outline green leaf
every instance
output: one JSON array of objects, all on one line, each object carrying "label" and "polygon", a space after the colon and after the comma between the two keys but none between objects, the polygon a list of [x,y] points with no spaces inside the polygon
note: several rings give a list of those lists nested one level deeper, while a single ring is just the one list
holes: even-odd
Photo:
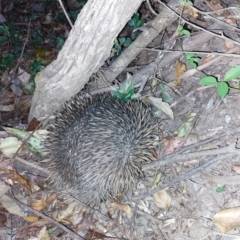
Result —
[{"label": "green leaf", "polygon": [[187,118],[185,122],[178,132],[178,135],[176,136],[180,137],[184,137],[188,131],[191,123],[194,118],[196,115],[196,113],[190,113]]},{"label": "green leaf", "polygon": [[4,32],[5,34],[9,35],[9,27],[5,24],[1,25],[0,26],[0,32]]},{"label": "green leaf", "polygon": [[188,62],[195,70],[197,68],[197,64],[195,63],[193,59],[189,59]]},{"label": "green leaf", "polygon": [[145,23],[144,19],[140,19],[140,17],[139,13],[138,13],[134,14],[134,16],[129,20],[128,24],[131,28],[136,29],[134,28],[138,28],[144,25],[144,21]]},{"label": "green leaf", "polygon": [[5,42],[6,42],[10,39],[6,36],[0,36],[0,41]]},{"label": "green leaf", "polygon": [[182,25],[178,25],[178,32],[179,36],[184,36],[182,35],[190,36],[191,33],[189,33],[191,32],[185,29],[184,28]]},{"label": "green leaf", "polygon": [[192,58],[194,62],[199,62],[200,59],[202,59],[198,57],[194,57]]},{"label": "green leaf", "polygon": [[238,65],[230,69],[225,73],[224,77],[224,81],[229,81],[234,79],[240,76],[240,65]]},{"label": "green leaf", "polygon": [[57,37],[56,42],[58,47],[62,47],[64,45],[65,41],[63,38],[59,37]]},{"label": "green leaf", "polygon": [[225,185],[221,187],[217,187],[216,190],[217,193],[221,193],[225,191],[226,190],[226,186]]},{"label": "green leaf", "polygon": [[124,37],[119,37],[118,39],[119,45],[121,45],[125,42],[126,38]]},{"label": "green leaf", "polygon": [[217,87],[217,91],[219,95],[222,99],[228,94],[229,88],[228,84],[225,82],[218,82],[216,86]]},{"label": "green leaf", "polygon": [[173,99],[167,92],[163,92],[161,96],[163,101],[163,102],[167,102],[168,103],[172,101]]},{"label": "green leaf", "polygon": [[8,53],[2,58],[0,58],[0,70],[6,70],[6,69],[10,63],[11,64],[14,60],[14,55],[10,53]]},{"label": "green leaf", "polygon": [[127,76],[124,82],[118,90],[119,91],[115,91],[114,94],[116,97],[123,100],[131,98],[131,97],[134,93],[134,87],[133,80],[131,74],[127,73]]},{"label": "green leaf", "polygon": [[178,25],[178,32],[180,33],[183,29],[183,25]]},{"label": "green leaf", "polygon": [[195,54],[193,53],[186,53],[185,55],[187,60],[188,60],[195,56]]},{"label": "green leaf", "polygon": [[127,37],[123,43],[123,46],[127,47],[131,45],[133,41],[132,42],[131,38]]},{"label": "green leaf", "polygon": [[207,77],[203,77],[200,81],[200,84],[208,86],[213,86],[217,84],[217,79],[215,77],[209,76],[205,76]]},{"label": "green leaf", "polygon": [[190,36],[191,32],[190,34],[190,31],[186,30],[182,30],[181,33],[181,37],[183,35]]}]

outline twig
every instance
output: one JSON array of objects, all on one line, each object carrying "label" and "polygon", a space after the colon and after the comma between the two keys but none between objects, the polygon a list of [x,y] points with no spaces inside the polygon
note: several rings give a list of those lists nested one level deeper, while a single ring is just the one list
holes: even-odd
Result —
[{"label": "twig", "polygon": [[[159,49],[153,48],[143,48],[141,49],[150,51],[165,52],[171,52],[176,53],[174,52],[181,53],[193,53],[199,55],[216,55],[228,57],[234,57],[239,58],[240,56],[239,54],[232,54],[227,52],[223,53],[225,52],[206,52],[194,51],[174,50],[170,50],[172,49],[166,50]],[[239,47],[238,49],[240,49]]]},{"label": "twig", "polygon": [[[222,157],[216,158],[215,157],[210,160],[191,170],[178,177],[177,177],[171,181],[156,188],[150,191],[150,195],[152,195],[157,192],[162,190],[179,182],[183,180],[189,179],[190,177],[199,172],[203,170],[211,165],[217,161],[224,159],[226,158],[224,157]],[[148,194],[149,196],[149,191]]]},{"label": "twig", "polygon": [[[207,62],[197,67],[197,69],[193,69],[189,70],[181,75],[182,78],[185,78],[190,76],[198,72],[198,71],[202,71],[204,68],[208,67],[214,63],[219,61],[225,56],[219,56],[215,58],[214,58]],[[239,47],[235,47],[226,52],[227,53],[231,53],[235,52],[239,50]]]},{"label": "twig", "polygon": [[239,154],[240,152],[240,150],[236,149],[235,147],[236,143],[235,142],[229,145],[229,146],[218,149],[215,149],[200,151],[193,152],[180,155],[176,155],[172,157],[165,159],[160,160],[152,162],[148,164],[144,165],[142,169],[145,170],[156,167],[159,167],[164,165],[171,164],[179,162],[183,162],[187,161],[192,158],[195,158],[209,156],[223,154],[230,154],[228,153],[235,154]]},{"label": "twig", "polygon": [[68,21],[71,27],[72,29],[73,27],[73,25],[68,15],[62,2],[62,0],[58,0],[59,3]]},{"label": "twig", "polygon": [[203,170],[207,167],[208,167],[217,161],[221,160],[226,158],[220,157],[218,158],[213,158],[210,160],[193,169],[182,175],[177,177],[171,181],[170,181],[167,183],[163,184],[160,186],[150,191],[148,190],[144,190],[139,193],[138,196],[134,197],[133,200],[139,199],[139,197],[145,197],[153,194],[167,188],[168,187],[173,185],[181,181],[188,179],[193,175]]},{"label": "twig", "polygon": [[[238,28],[232,25],[228,24],[228,23],[218,19],[218,18],[213,17],[211,14],[213,14],[219,12],[219,10],[216,11],[206,12],[200,10],[192,6],[190,6],[193,10],[203,15],[204,15],[208,16],[206,17],[212,19],[214,21],[218,22],[223,25],[227,26],[228,27],[233,29],[231,30],[235,30],[239,31],[240,29],[240,28]],[[226,11],[231,9],[229,8],[222,8],[224,9],[219,9],[222,11]],[[233,9],[233,10],[237,9],[235,8],[237,7],[230,7],[235,9]]]},{"label": "twig", "polygon": [[[182,20],[191,26],[198,29],[209,33],[214,36],[221,38],[225,40],[229,40],[229,38],[224,36],[222,33],[221,35],[208,30],[193,23],[189,21],[184,18],[170,7],[166,4],[159,0],[157,1],[160,3],[168,9],[173,12]],[[240,43],[234,40],[230,39],[233,42],[237,45],[240,46]]]},{"label": "twig", "polygon": [[151,11],[153,15],[157,16],[159,14],[155,12],[151,5],[151,4],[149,0],[146,0],[148,6],[150,11]]},{"label": "twig", "polygon": [[18,61],[14,71],[15,73],[17,71],[18,67],[23,56],[23,54],[25,50],[26,45],[29,39],[30,32],[30,28],[32,19],[31,18],[28,24],[27,35],[27,36],[22,48],[22,49],[19,59],[21,60]]},{"label": "twig", "polygon": [[8,196],[9,197],[14,201],[22,206],[26,208],[30,211],[32,212],[36,215],[42,218],[47,220],[63,230],[68,233],[75,237],[75,238],[80,240],[84,240],[84,238],[83,238],[79,235],[70,229],[61,224],[53,219],[42,213],[32,208],[26,204],[20,201],[16,198],[12,196],[9,193]]}]

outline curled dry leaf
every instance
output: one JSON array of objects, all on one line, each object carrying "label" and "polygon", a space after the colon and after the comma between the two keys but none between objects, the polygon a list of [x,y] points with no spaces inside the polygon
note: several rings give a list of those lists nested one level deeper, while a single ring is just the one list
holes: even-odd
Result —
[{"label": "curled dry leaf", "polygon": [[37,235],[37,239],[42,240],[50,240],[51,238],[50,237],[47,229],[45,225],[39,232],[38,237]]},{"label": "curled dry leaf", "polygon": [[158,192],[153,195],[153,201],[156,206],[167,211],[168,211],[169,207],[170,209],[171,203],[171,198],[165,190],[162,190]]},{"label": "curled dry leaf", "polygon": [[[173,116],[173,112],[168,103],[164,102],[163,102],[161,98],[149,97],[149,99],[150,99],[152,103],[157,109],[162,111],[172,119],[174,118]],[[158,114],[158,112],[154,112],[156,113],[157,116]]]},{"label": "curled dry leaf", "polygon": [[69,217],[79,213],[80,212],[84,214],[85,214],[84,209],[80,209],[82,210],[81,212],[79,208],[76,208],[76,204],[74,203],[72,203],[68,205],[68,207],[59,213],[56,220],[59,221],[63,221],[63,220],[68,218]]},{"label": "curled dry leaf", "polygon": [[183,79],[182,76],[183,73],[186,72],[186,65],[178,61],[177,61],[175,65],[175,68],[176,80],[171,83],[171,84],[173,87],[177,87],[177,86],[181,85]]},{"label": "curled dry leaf", "polygon": [[42,199],[39,200],[31,204],[32,208],[36,210],[40,211],[46,207],[47,205],[47,203]]},{"label": "curled dry leaf", "polygon": [[240,220],[239,222],[240,216],[240,207],[235,207],[233,208],[232,208],[221,210],[214,215],[213,220],[214,223],[217,227],[222,233],[225,233],[234,228],[240,226]]},{"label": "curled dry leaf", "polygon": [[119,209],[121,212],[126,213],[127,218],[132,218],[133,214],[133,212],[131,208],[128,204],[122,204],[115,202],[111,204],[111,213],[112,211],[112,210]]}]

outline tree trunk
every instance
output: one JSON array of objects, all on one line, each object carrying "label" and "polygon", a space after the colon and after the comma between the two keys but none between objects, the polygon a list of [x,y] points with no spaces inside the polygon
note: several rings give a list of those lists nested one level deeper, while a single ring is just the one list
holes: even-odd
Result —
[{"label": "tree trunk", "polygon": [[109,57],[114,40],[130,18],[137,10],[143,0],[120,0],[116,1],[110,0],[89,0],[81,11],[70,33],[68,38],[65,43],[56,60],[49,65],[40,73],[35,77],[36,87],[29,115],[29,121],[34,117],[41,120],[47,117],[49,113],[56,109],[64,102],[81,90],[88,81],[89,77],[101,67],[105,60]]}]

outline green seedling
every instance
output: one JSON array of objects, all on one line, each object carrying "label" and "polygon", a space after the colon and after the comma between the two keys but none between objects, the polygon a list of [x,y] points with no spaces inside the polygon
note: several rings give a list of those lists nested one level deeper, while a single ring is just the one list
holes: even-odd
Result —
[{"label": "green seedling", "polygon": [[134,87],[133,80],[131,74],[127,73],[127,74],[126,78],[124,82],[117,91],[114,92],[114,96],[118,98],[119,99],[123,100],[130,99],[131,97],[134,93]]},{"label": "green seedling", "polygon": [[186,59],[188,63],[189,64],[195,69],[196,69],[198,65],[197,64],[200,59],[201,58],[197,57],[194,53],[187,53],[185,54],[186,58]]},{"label": "green seedling", "polygon": [[132,41],[129,37],[120,37],[116,39],[115,38],[114,44],[114,48],[116,52],[115,55],[117,58],[120,54],[121,56],[122,50],[123,47],[127,47],[131,45]]},{"label": "green seedling", "polygon": [[131,28],[135,29],[140,27],[144,25],[145,21],[144,19],[141,19],[139,13],[138,13],[134,14],[134,16],[129,20],[128,24]]},{"label": "green seedling", "polygon": [[226,190],[226,186],[224,185],[221,187],[217,187],[216,190],[217,193],[221,193],[225,191]]},{"label": "green seedling", "polygon": [[228,93],[230,88],[228,82],[240,76],[240,65],[236,65],[238,66],[233,67],[230,69],[225,73],[223,81],[219,81],[216,77],[212,76],[208,76],[204,77],[200,80],[200,84],[207,86],[215,86],[217,91],[217,92],[222,99],[225,98]]},{"label": "green seedling", "polygon": [[190,34],[191,34],[189,30],[184,29],[183,25],[179,25],[178,28],[178,32],[179,36],[190,36]]}]

